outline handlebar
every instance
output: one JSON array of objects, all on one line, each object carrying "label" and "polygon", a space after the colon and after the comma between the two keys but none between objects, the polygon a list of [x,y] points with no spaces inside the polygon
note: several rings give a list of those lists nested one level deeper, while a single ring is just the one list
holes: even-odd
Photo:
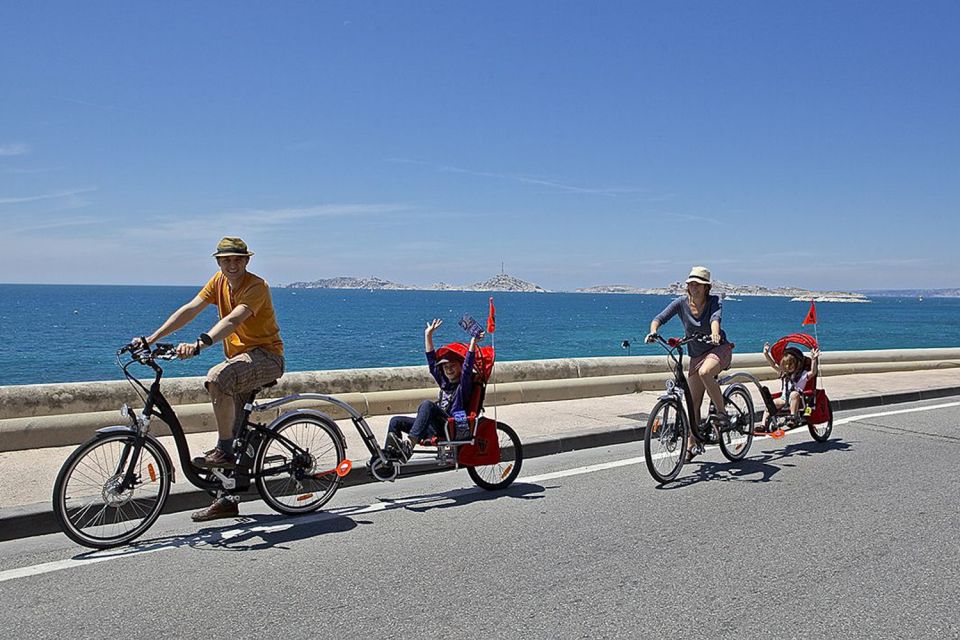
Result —
[{"label": "handlebar", "polygon": [[679,338],[672,337],[668,339],[664,339],[660,334],[652,334],[654,340],[670,351],[684,345],[694,342],[698,342],[704,344],[713,344],[711,336],[703,334],[695,334],[689,337]]},{"label": "handlebar", "polygon": [[169,343],[156,343],[151,351],[151,346],[144,341],[139,346],[132,343],[126,344],[117,351],[118,356],[130,352],[132,359],[145,364],[157,360],[170,360],[177,359],[176,346]]}]

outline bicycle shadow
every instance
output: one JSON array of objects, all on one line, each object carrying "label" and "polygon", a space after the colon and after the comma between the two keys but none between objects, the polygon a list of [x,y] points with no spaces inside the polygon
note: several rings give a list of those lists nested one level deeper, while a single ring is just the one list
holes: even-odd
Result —
[{"label": "bicycle shadow", "polygon": [[76,560],[100,561],[117,557],[130,557],[162,551],[187,548],[204,551],[227,551],[232,552],[277,549],[289,550],[291,543],[320,536],[347,532],[362,524],[375,524],[370,520],[358,520],[357,516],[399,509],[423,513],[430,510],[464,506],[506,497],[526,500],[543,498],[544,487],[531,484],[515,483],[506,489],[498,491],[488,491],[475,487],[403,498],[379,498],[380,502],[369,505],[348,506],[301,516],[290,516],[278,514],[256,515],[222,520],[216,525],[206,527],[186,536],[164,536],[136,542],[123,548],[85,552],[72,557]]},{"label": "bicycle shadow", "polygon": [[707,481],[764,483],[769,481],[784,468],[797,466],[787,461],[796,458],[809,457],[831,452],[844,452],[853,450],[853,444],[839,440],[829,440],[823,443],[812,441],[794,443],[734,462],[716,462],[695,459],[691,464],[700,464],[693,473],[667,485],[658,485],[657,490],[670,490],[683,488]]},{"label": "bicycle shadow", "polygon": [[379,498],[382,504],[389,505],[384,509],[391,509],[400,508],[418,513],[423,513],[433,510],[459,507],[501,499],[505,497],[523,500],[537,500],[547,497],[542,493],[547,489],[540,485],[516,482],[503,490],[490,491],[477,488],[470,488],[424,495],[413,498],[403,498],[395,499],[383,497]]},{"label": "bicycle shadow", "polygon": [[[72,559],[97,561],[107,558],[136,556],[167,550],[188,548],[201,550],[251,551],[272,548],[290,549],[284,544],[324,535],[347,532],[357,527],[357,522],[350,518],[331,512],[319,512],[303,516],[291,516],[276,514],[249,516],[220,520],[217,526],[207,526],[190,535],[164,536],[135,542],[126,547],[78,554]],[[254,544],[243,544],[258,539]]]}]

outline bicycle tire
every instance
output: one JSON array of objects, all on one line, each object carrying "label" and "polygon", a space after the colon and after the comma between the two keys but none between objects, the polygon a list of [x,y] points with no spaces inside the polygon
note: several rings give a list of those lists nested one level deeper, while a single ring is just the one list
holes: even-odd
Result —
[{"label": "bicycle tire", "polygon": [[[686,415],[680,402],[673,398],[664,398],[657,402],[648,419],[644,435],[644,455],[648,472],[658,483],[664,484],[676,479],[685,461],[689,435],[689,426]],[[656,465],[659,460],[668,460],[667,466],[662,467]]]},{"label": "bicycle tire", "polygon": [[519,474],[523,463],[523,451],[522,444],[517,434],[512,428],[505,424],[497,422],[496,426],[501,456],[501,460],[496,464],[466,467],[468,474],[479,487],[490,491],[503,489],[512,484]]},{"label": "bicycle tire", "polygon": [[[261,443],[256,454],[253,470],[258,491],[261,497],[271,508],[280,513],[294,515],[312,512],[318,509],[331,499],[341,485],[341,476],[336,472],[338,465],[345,459],[345,452],[339,428],[331,419],[315,415],[292,414],[277,423],[272,429],[309,453],[309,460],[296,461],[296,455],[287,444],[277,438],[265,438]],[[271,464],[281,468],[293,465],[294,469],[289,472],[271,474]]]},{"label": "bicycle tire", "polygon": [[809,432],[813,439],[818,442],[826,442],[829,438],[832,432],[833,424],[833,408],[828,404],[827,407],[828,418],[826,422],[815,424],[811,422],[808,425]]},{"label": "bicycle tire", "polygon": [[[102,549],[118,546],[134,540],[152,526],[161,513],[169,494],[171,474],[166,455],[159,444],[150,439],[145,439],[137,467],[139,483],[132,491],[116,493],[112,487],[119,479],[118,466],[125,447],[133,447],[138,436],[125,432],[98,435],[75,449],[61,467],[55,482],[53,496],[53,510],[57,521],[64,533],[73,541],[87,547]],[[148,492],[151,497],[136,497],[137,490],[150,485],[156,486],[155,492]],[[77,494],[82,491],[90,492],[82,498]],[[123,529],[127,523],[133,523],[129,528]],[[93,510],[94,516],[86,517]]]},{"label": "bicycle tire", "polygon": [[725,410],[736,428],[732,428],[722,431],[719,435],[719,443],[722,454],[730,461],[737,461],[744,458],[752,445],[755,414],[752,399],[746,388],[738,384],[733,384],[724,391]]}]

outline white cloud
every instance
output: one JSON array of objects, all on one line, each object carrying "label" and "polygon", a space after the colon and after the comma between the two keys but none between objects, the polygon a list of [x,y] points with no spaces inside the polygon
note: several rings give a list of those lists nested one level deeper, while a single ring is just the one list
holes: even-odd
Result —
[{"label": "white cloud", "polygon": [[144,221],[140,226],[149,226],[152,236],[167,235],[183,237],[185,226],[189,226],[190,234],[195,237],[216,236],[247,233],[274,229],[279,226],[288,226],[292,223],[321,218],[375,216],[410,211],[410,206],[398,204],[347,203],[270,209],[250,209],[184,216],[168,217]]},{"label": "white cloud", "polygon": [[0,145],[0,157],[5,157],[29,154],[30,148],[27,144],[7,144],[5,145]]},{"label": "white cloud", "polygon": [[626,194],[642,193],[649,190],[631,187],[587,187],[568,184],[556,181],[520,175],[514,175],[468,169],[452,166],[425,162],[417,160],[400,158],[391,158],[386,161],[430,167],[439,171],[518,182],[524,184],[549,187],[560,192],[600,196],[614,198]]},{"label": "white cloud", "polygon": [[30,196],[12,197],[0,197],[0,205],[17,204],[27,203],[52,199],[69,198],[82,194],[98,191],[94,186],[89,188],[85,188],[54,192]]}]

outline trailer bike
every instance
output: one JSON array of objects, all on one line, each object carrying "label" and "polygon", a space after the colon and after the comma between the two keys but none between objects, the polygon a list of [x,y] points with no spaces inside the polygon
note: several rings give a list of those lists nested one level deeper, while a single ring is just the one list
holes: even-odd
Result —
[{"label": "trailer bike", "polygon": [[[175,466],[165,448],[150,431],[152,421],[158,418],[170,428],[184,476],[190,483],[216,497],[228,496],[237,499],[254,484],[263,502],[279,513],[294,515],[315,512],[332,498],[354,465],[346,455],[347,441],[335,420],[319,410],[299,408],[286,411],[267,424],[251,421],[251,414],[278,408],[293,402],[306,400],[338,406],[349,415],[370,455],[367,465],[374,479],[388,482],[409,471],[466,468],[471,480],[486,490],[507,488],[519,474],[523,459],[523,447],[513,428],[482,415],[486,384],[493,366],[493,347],[484,347],[474,374],[475,386],[469,409],[469,437],[458,440],[451,437],[435,439],[432,448],[403,463],[381,447],[360,411],[331,395],[300,393],[255,405],[257,393],[276,384],[276,380],[250,393],[238,417],[235,432],[236,464],[228,468],[209,468],[193,463],[181,422],[160,389],[163,372],[160,362],[177,358],[173,345],[157,344],[152,347],[127,345],[117,351],[117,363],[144,403],[139,414],[125,404],[120,411],[127,424],[105,427],[71,453],[58,473],[53,492],[53,511],[64,533],[75,542],[93,548],[107,548],[131,542],[147,531],[162,513],[175,477]],[[154,380],[148,387],[129,370],[134,363],[152,369]],[[466,349],[464,345],[447,345],[450,350]]]}]

